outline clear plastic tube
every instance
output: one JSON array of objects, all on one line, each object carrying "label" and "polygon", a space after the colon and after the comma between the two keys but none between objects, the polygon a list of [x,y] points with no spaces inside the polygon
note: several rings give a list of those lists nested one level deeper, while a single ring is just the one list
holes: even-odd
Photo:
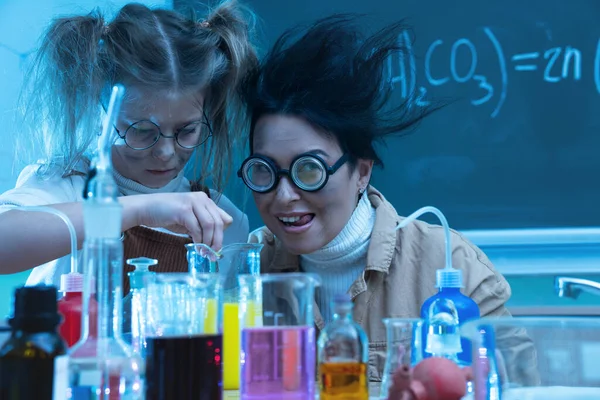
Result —
[{"label": "clear plastic tube", "polygon": [[78,255],[77,240],[76,231],[72,223],[66,214],[61,211],[48,206],[15,206],[11,205],[10,208],[15,209],[20,211],[39,212],[43,212],[47,213],[52,214],[60,218],[66,225],[69,231],[70,236],[71,254],[70,261],[71,267],[71,273],[76,273],[78,264]]},{"label": "clear plastic tube", "polygon": [[[94,168],[90,173],[83,208],[85,238],[83,248],[84,290],[83,294],[82,331],[81,339],[71,350],[69,360],[69,389],[86,397],[96,397],[98,393],[104,394],[105,398],[127,400],[143,398],[143,360],[134,354],[130,346],[124,342],[122,335],[122,299],[123,245],[121,238],[122,207],[118,201],[118,190],[114,179],[111,158],[111,148],[113,143],[114,123],[117,117],[125,88],[117,84],[112,90],[110,101],[103,123],[103,132],[98,141],[98,150],[94,160]],[[90,306],[92,298],[97,303],[97,335],[91,335]]]},{"label": "clear plastic tube", "polygon": [[438,217],[444,230],[445,250],[445,267],[436,271],[436,287],[441,288],[461,288],[463,283],[462,274],[462,270],[452,268],[452,254],[450,229],[446,218],[440,210],[431,206],[426,206],[419,209],[410,215],[398,224],[396,230],[403,228],[420,216],[425,213],[432,213]]},{"label": "clear plastic tube", "polygon": [[110,100],[105,117],[103,121],[103,127],[102,134],[99,139],[98,146],[98,157],[96,166],[96,170],[111,171],[112,169],[111,150],[113,142],[114,128],[125,92],[124,86],[117,84],[112,89]]},{"label": "clear plastic tube", "polygon": [[438,209],[434,207],[430,206],[426,206],[419,209],[411,214],[398,224],[396,230],[406,227],[409,224],[425,213],[432,213],[439,219],[444,230],[445,242],[445,268],[452,268],[451,247],[450,231],[448,222],[443,213]]}]

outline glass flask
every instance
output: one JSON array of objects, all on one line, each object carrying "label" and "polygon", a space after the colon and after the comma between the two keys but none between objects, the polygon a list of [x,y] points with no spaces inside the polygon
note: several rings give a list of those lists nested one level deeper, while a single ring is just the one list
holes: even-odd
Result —
[{"label": "glass flask", "polygon": [[367,335],[360,325],[354,322],[352,315],[353,304],[348,295],[336,295],[333,301],[334,314],[333,319],[320,333],[317,344],[318,348],[318,377],[321,400],[369,400],[368,379],[367,371],[369,352]]}]

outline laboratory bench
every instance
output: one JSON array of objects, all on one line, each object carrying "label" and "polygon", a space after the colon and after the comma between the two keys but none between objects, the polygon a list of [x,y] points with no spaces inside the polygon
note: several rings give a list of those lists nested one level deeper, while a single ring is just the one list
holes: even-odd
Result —
[{"label": "laboratory bench", "polygon": [[[239,400],[239,392],[237,391],[225,391],[224,393],[223,400]],[[379,397],[377,396],[372,396],[371,395],[370,400],[379,400]]]},{"label": "laboratory bench", "polygon": [[522,306],[508,307],[509,310],[514,317],[559,317],[563,318],[572,317],[600,317],[600,306],[588,305],[575,306],[553,305],[549,306],[541,305],[535,305],[533,306]]}]

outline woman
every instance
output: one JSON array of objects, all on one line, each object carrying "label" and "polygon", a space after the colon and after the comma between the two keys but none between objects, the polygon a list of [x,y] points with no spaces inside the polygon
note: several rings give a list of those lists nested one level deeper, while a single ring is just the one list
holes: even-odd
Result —
[{"label": "woman", "polygon": [[[365,329],[370,341],[369,379],[380,383],[384,366],[386,337],[382,319],[389,317],[419,317],[421,304],[436,292],[435,283],[436,270],[444,267],[444,236],[441,227],[418,222],[399,230],[395,229],[402,219],[380,191],[369,185],[373,166],[383,164],[373,144],[393,133],[406,131],[430,111],[410,115],[416,109],[404,104],[394,107],[387,103],[390,92],[383,73],[385,60],[394,52],[400,51],[395,38],[405,28],[398,22],[369,37],[362,37],[355,25],[355,17],[334,16],[317,22],[295,40],[296,31],[287,31],[277,42],[258,68],[251,73],[245,85],[244,97],[252,116],[249,141],[251,155],[242,165],[239,174],[251,191],[265,226],[251,233],[250,241],[265,244],[261,256],[262,272],[313,272],[321,276],[322,284],[316,300],[315,323],[320,330],[333,317],[330,302],[336,293],[347,292],[354,300],[354,318]],[[458,233],[453,231],[451,240],[453,248],[453,266],[462,270],[464,277],[464,293],[477,302],[483,316],[509,315],[505,305],[511,294],[509,285],[480,250]]]},{"label": "woman", "polygon": [[[234,2],[219,5],[205,20],[191,19],[171,10],[151,9],[139,4],[128,4],[121,9],[112,21],[106,21],[100,13],[55,19],[45,34],[26,87],[25,115],[33,131],[22,136],[39,137],[45,151],[45,161],[28,167],[20,174],[16,187],[0,196],[0,209],[1,273],[14,273],[35,267],[26,284],[59,284],[60,275],[69,271],[69,236],[62,221],[51,215],[10,210],[10,206],[48,205],[64,212],[75,225],[80,246],[83,240],[82,196],[91,153],[107,105],[111,86],[121,82],[126,88],[126,95],[115,127],[120,138],[112,147],[112,157],[123,210],[122,224],[125,259],[142,256],[158,258],[158,271],[187,271],[184,244],[196,241],[220,248],[223,244],[246,241],[248,233],[247,217],[224,196],[201,185],[209,179],[219,188],[231,162],[230,150],[244,124],[244,114],[235,88],[250,66],[256,62],[244,13]],[[183,175],[187,168],[197,178],[191,182]]]}]

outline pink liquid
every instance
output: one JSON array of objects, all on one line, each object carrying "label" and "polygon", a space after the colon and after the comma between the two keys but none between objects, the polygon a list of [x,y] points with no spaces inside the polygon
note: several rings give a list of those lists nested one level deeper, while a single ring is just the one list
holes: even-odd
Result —
[{"label": "pink liquid", "polygon": [[241,379],[240,395],[241,400],[304,400],[313,399],[315,394],[316,363],[315,332],[313,327],[284,327],[251,328],[242,330],[241,339],[242,346]]}]

